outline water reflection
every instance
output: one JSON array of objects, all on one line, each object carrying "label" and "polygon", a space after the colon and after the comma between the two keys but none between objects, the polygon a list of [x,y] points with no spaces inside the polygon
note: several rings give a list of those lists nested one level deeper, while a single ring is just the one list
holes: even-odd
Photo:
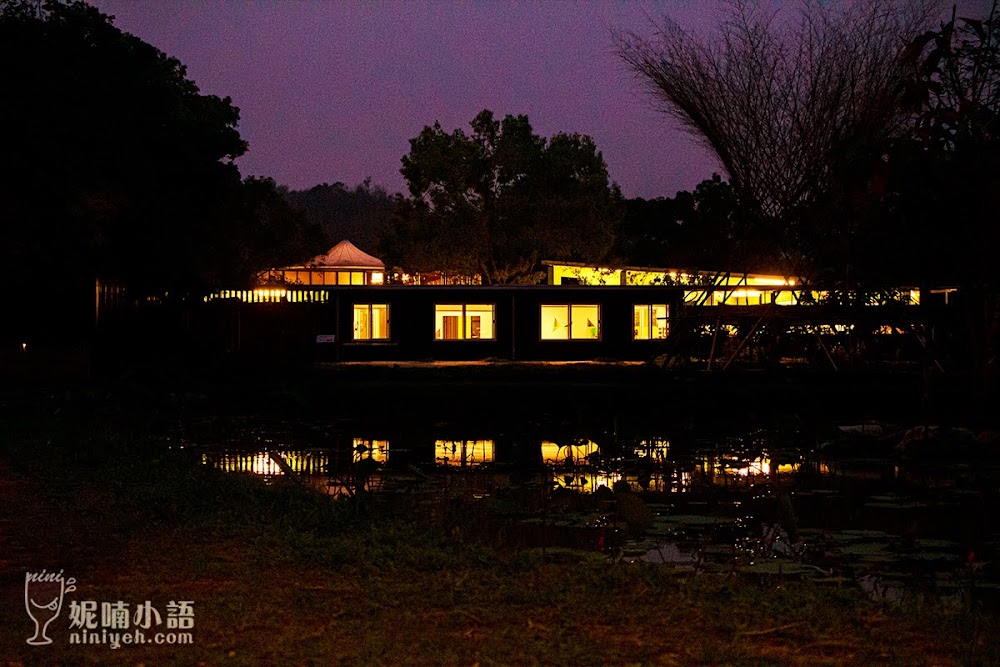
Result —
[{"label": "water reflection", "polygon": [[778,482],[798,472],[801,467],[801,461],[790,463],[781,463],[766,452],[751,459],[745,459],[741,457],[732,455],[714,456],[707,456],[702,463],[701,471],[710,483],[726,486],[731,484],[748,483],[752,484],[764,481]]},{"label": "water reflection", "polygon": [[387,463],[389,455],[389,444],[388,440],[374,440],[359,438],[353,438],[354,463],[357,463],[365,459],[368,459],[380,463]]},{"label": "water reflection", "polygon": [[268,478],[284,474],[280,464],[274,460],[268,451],[248,453],[220,452],[209,452],[202,455],[202,463],[219,469],[226,472],[242,472]]},{"label": "water reflection", "polygon": [[[865,591],[886,600],[901,599],[912,586],[930,586],[943,595],[964,581],[963,573],[997,558],[1000,542],[1000,466],[914,461],[897,458],[833,457],[814,446],[790,447],[756,436],[677,444],[662,431],[644,434],[609,428],[588,434],[550,427],[468,428],[469,438],[454,423],[432,424],[396,429],[362,428],[352,424],[318,427],[306,424],[302,431],[258,429],[230,436],[224,446],[205,446],[199,449],[202,462],[225,471],[305,484],[335,498],[422,488],[429,493],[463,492],[468,499],[517,499],[527,541],[563,540],[565,544],[604,549],[613,559],[642,560],[699,572],[742,572],[756,576],[852,576]],[[626,492],[647,510],[642,521],[621,514],[617,507]],[[1000,587],[996,567],[977,568],[977,585]]]},{"label": "water reflection", "polygon": [[477,466],[493,462],[495,458],[495,446],[493,440],[436,440],[434,444],[434,461],[440,465],[461,467],[470,466]]},{"label": "water reflection", "polygon": [[[793,462],[762,452],[752,458],[731,454],[696,452],[672,457],[669,439],[656,438],[639,440],[620,448],[612,455],[606,455],[596,441],[585,439],[572,439],[563,443],[542,439],[534,445],[535,456],[526,457],[539,461],[550,471],[553,485],[586,494],[598,491],[602,486],[614,490],[615,485],[639,492],[683,493],[702,486],[732,487],[788,483],[803,467],[801,459]],[[510,448],[505,452],[508,456],[499,455],[496,439],[434,439],[425,458],[420,455],[421,443],[410,441],[406,447],[395,448],[387,439],[355,437],[345,440],[350,443],[346,456],[337,445],[328,449],[283,449],[279,441],[265,439],[267,447],[258,451],[210,450],[202,453],[202,462],[227,472],[242,472],[269,478],[290,474],[305,477],[355,475],[361,463],[389,470],[408,466],[428,461],[447,469],[515,464]],[[822,463],[817,470],[822,475],[853,475],[848,471]],[[391,458],[390,450],[398,452]]]},{"label": "water reflection", "polygon": [[597,444],[590,440],[582,439],[572,441],[562,444],[547,440],[541,441],[541,459],[546,464],[566,467],[588,462],[593,455],[597,454],[599,449]]}]

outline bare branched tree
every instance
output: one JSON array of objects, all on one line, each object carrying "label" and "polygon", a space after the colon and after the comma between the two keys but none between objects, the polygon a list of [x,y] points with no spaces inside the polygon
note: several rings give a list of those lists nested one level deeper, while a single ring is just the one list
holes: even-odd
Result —
[{"label": "bare branched tree", "polygon": [[818,207],[829,208],[831,193],[844,189],[843,172],[857,169],[858,159],[906,129],[908,117],[902,101],[904,68],[899,57],[909,39],[925,30],[939,14],[934,0],[868,0],[856,3],[803,1],[794,17],[751,0],[735,0],[725,5],[723,21],[714,33],[697,34],[684,29],[667,16],[657,21],[652,39],[629,31],[614,34],[618,53],[647,88],[659,109],[675,118],[715,153],[728,174],[746,220],[761,229],[768,228],[791,270],[802,271],[809,262],[810,246],[816,243],[817,220],[809,218]]}]

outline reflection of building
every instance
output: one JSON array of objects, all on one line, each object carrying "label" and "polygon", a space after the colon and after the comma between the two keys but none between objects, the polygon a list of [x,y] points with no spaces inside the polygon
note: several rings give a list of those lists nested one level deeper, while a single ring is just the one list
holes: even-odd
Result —
[{"label": "reflection of building", "polygon": [[373,440],[358,438],[353,438],[353,461],[356,463],[365,459],[370,459],[380,463],[387,463],[389,454],[389,442],[386,440]]},{"label": "reflection of building", "polygon": [[541,444],[541,451],[542,461],[547,464],[580,463],[586,462],[589,456],[598,452],[598,445],[590,440],[574,441],[564,446],[544,439]]},{"label": "reflection of building", "polygon": [[384,282],[385,269],[383,261],[362,251],[347,240],[343,240],[328,251],[303,264],[270,270],[261,275],[261,282],[271,285],[302,286],[369,285],[378,285]]},{"label": "reflection of building", "polygon": [[485,463],[492,463],[495,459],[495,448],[493,440],[435,440],[435,462],[446,465],[461,467],[479,465]]}]

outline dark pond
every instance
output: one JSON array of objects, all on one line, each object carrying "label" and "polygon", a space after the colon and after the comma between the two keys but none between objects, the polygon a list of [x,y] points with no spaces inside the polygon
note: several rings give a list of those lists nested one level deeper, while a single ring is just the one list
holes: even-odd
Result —
[{"label": "dark pond", "polygon": [[1000,606],[1000,440],[994,432],[863,422],[802,426],[793,416],[759,429],[745,423],[737,430],[701,419],[697,425],[680,418],[626,418],[593,410],[563,419],[551,414],[476,420],[410,414],[404,419],[367,417],[299,421],[236,417],[200,418],[186,423],[175,441],[207,466],[269,478],[290,477],[335,497],[364,493],[385,498],[400,494],[448,494],[487,506],[508,539],[522,546],[566,547],[592,551],[622,562],[651,561],[682,573],[717,572],[762,577],[806,577],[836,585],[859,585],[875,597],[897,602],[928,596],[949,604]]}]

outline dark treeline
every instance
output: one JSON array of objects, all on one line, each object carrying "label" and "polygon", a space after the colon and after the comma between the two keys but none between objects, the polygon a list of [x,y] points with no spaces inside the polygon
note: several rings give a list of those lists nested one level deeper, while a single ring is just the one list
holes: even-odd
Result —
[{"label": "dark treeline", "polygon": [[389,224],[394,210],[394,197],[388,194],[381,186],[373,185],[370,178],[352,188],[339,181],[331,185],[326,183],[303,190],[293,191],[281,188],[285,198],[292,207],[303,212],[308,220],[322,229],[331,244],[346,239],[368,252],[376,252],[379,247],[379,231]]},{"label": "dark treeline", "polygon": [[19,340],[58,335],[67,318],[52,306],[53,301],[82,295],[92,307],[95,278],[126,285],[133,298],[202,290],[224,285],[249,284],[260,266],[294,260],[316,245],[322,235],[284,201],[272,179],[242,177],[233,161],[248,149],[236,128],[240,114],[230,99],[201,94],[179,61],[115,27],[110,18],[83,2],[0,0],[0,77],[6,101],[0,107],[0,221],[4,240],[0,252],[18,316],[6,320],[5,334]]}]

